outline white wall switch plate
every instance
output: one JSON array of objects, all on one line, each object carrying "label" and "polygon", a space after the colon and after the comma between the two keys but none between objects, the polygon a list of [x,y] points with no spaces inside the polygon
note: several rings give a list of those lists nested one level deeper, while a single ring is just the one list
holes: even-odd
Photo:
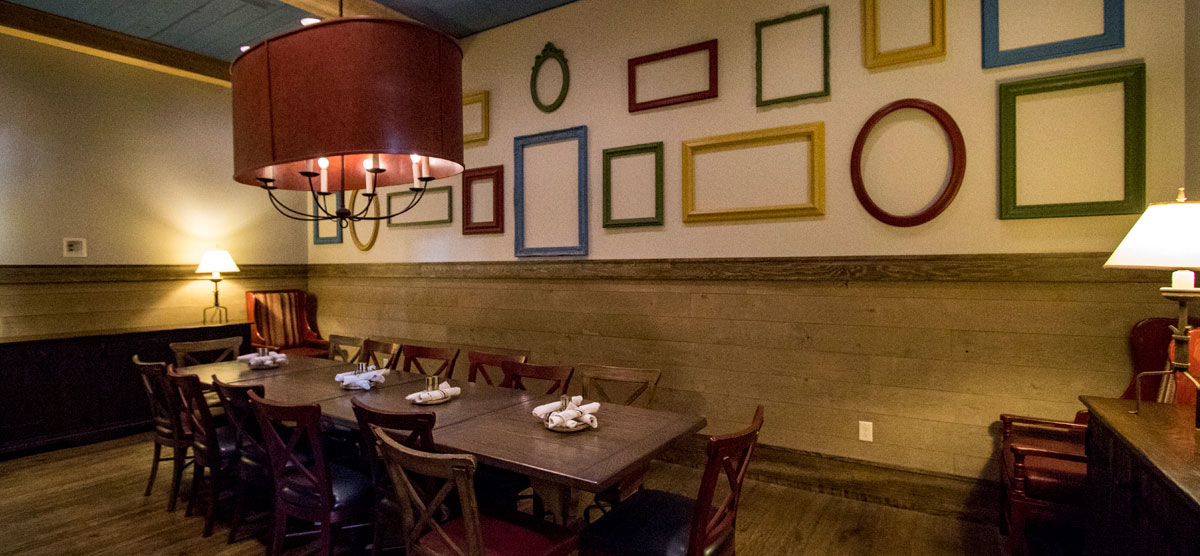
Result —
[{"label": "white wall switch plate", "polygon": [[873,442],[873,422],[865,421],[859,421],[859,441]]},{"label": "white wall switch plate", "polygon": [[85,238],[63,238],[63,257],[72,257],[87,258],[87,244]]}]

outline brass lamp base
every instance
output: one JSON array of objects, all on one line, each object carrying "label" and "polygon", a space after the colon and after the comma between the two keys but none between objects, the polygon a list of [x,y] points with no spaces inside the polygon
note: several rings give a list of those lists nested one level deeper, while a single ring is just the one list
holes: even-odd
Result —
[{"label": "brass lamp base", "polygon": [[214,285],[213,296],[214,294],[214,302],[213,306],[207,307],[203,310],[203,324],[215,324],[226,323],[229,321],[228,316],[228,310],[219,304],[219,290],[218,285],[220,278],[211,279]]}]

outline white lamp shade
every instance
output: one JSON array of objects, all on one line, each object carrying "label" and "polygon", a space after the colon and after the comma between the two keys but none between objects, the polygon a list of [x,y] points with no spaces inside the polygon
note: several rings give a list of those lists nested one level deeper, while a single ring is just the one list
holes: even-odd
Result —
[{"label": "white lamp shade", "polygon": [[239,269],[233,260],[229,252],[225,250],[213,249],[205,252],[199,265],[195,272],[197,273],[239,272]]},{"label": "white lamp shade", "polygon": [[1104,268],[1159,269],[1173,270],[1200,269],[1200,202],[1174,202],[1150,205],[1121,242],[1105,264]]}]

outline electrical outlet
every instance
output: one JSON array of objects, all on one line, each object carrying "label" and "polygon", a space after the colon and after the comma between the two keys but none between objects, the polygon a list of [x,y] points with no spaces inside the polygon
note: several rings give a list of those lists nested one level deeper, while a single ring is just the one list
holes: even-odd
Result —
[{"label": "electrical outlet", "polygon": [[87,246],[86,239],[82,238],[63,238],[63,257],[72,257],[87,258]]},{"label": "electrical outlet", "polygon": [[859,421],[859,441],[873,442],[873,422],[865,421]]}]

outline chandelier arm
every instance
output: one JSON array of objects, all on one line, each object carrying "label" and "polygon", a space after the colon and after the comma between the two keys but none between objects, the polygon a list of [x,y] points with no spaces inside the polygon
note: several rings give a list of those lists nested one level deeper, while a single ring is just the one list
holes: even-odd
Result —
[{"label": "chandelier arm", "polygon": [[315,205],[319,211],[325,215],[326,219],[335,219],[339,217],[337,215],[328,211],[325,205],[327,204],[325,200],[320,198],[323,196],[327,196],[332,194],[327,193],[323,195],[319,195],[315,190],[312,183],[312,176],[308,176],[308,181],[312,197]]},{"label": "chandelier arm", "polygon": [[[268,190],[269,196],[273,207],[281,214],[290,219],[308,222],[313,222],[321,220],[321,218],[317,218],[309,214],[297,211],[284,204],[275,197],[272,192]],[[299,217],[294,215],[292,214],[299,215]]]},{"label": "chandelier arm", "polygon": [[375,217],[369,217],[365,216],[356,218],[357,220],[366,221],[378,221],[387,220],[403,214],[412,209],[422,198],[425,192],[425,188],[422,188],[416,192],[412,201],[402,210],[391,214]]},{"label": "chandelier arm", "polygon": [[357,213],[352,214],[352,218],[356,220],[361,219],[366,215],[377,195],[373,194],[374,195],[367,196],[368,201],[363,210]]}]

